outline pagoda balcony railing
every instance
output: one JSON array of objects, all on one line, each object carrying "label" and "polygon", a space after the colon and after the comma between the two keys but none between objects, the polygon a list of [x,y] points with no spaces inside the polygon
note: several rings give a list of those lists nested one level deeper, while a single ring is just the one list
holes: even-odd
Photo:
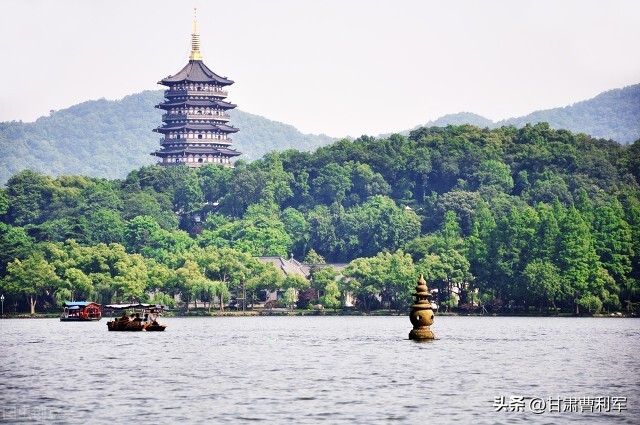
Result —
[{"label": "pagoda balcony railing", "polygon": [[215,97],[228,97],[228,91],[224,90],[213,91],[183,90],[165,90],[164,93],[165,97],[176,96],[186,96],[184,95],[192,96]]},{"label": "pagoda balcony railing", "polygon": [[216,114],[175,114],[167,113],[162,115],[162,121],[191,119],[194,120],[212,120],[227,121],[231,119],[230,115],[226,114],[214,115]]},{"label": "pagoda balcony railing", "polygon": [[160,144],[171,143],[183,144],[196,143],[218,144],[220,145],[230,145],[233,143],[233,139],[228,137],[227,139],[208,139],[186,138],[175,139],[165,138],[159,138]]},{"label": "pagoda balcony railing", "polygon": [[230,120],[230,116],[227,114],[222,114],[218,115],[212,114],[188,114],[187,117],[189,119],[194,119],[215,120],[222,120],[226,121]]},{"label": "pagoda balcony railing", "polygon": [[186,114],[172,113],[166,113],[162,115],[162,121],[173,120],[177,120],[184,119],[188,118]]}]

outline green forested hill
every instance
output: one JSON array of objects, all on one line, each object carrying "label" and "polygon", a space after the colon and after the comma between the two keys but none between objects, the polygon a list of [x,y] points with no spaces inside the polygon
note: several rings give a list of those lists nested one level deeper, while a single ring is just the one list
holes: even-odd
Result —
[{"label": "green forested hill", "polygon": [[[101,100],[85,102],[40,118],[33,123],[11,122],[0,123],[0,146],[3,156],[0,166],[0,183],[4,183],[12,175],[24,169],[31,169],[51,175],[72,174],[109,178],[122,178],[133,169],[157,162],[157,158],[149,154],[159,148],[160,136],[151,130],[161,124],[161,111],[153,107],[162,100],[162,91],[146,91],[115,101]],[[311,150],[334,140],[326,136],[302,134],[294,127],[241,111],[231,111],[233,125],[242,130],[234,136],[234,148],[242,152],[245,160],[256,159],[271,151],[292,148]]]},{"label": "green forested hill", "polygon": [[[417,276],[422,273],[437,292],[436,301],[442,306],[472,309],[480,305],[507,312],[563,308],[564,312],[640,311],[640,140],[628,145],[551,128],[545,123],[521,127],[479,128],[471,125],[418,128],[407,137],[397,134],[381,139],[364,136],[354,140],[344,139],[310,153],[290,150],[268,154],[252,162],[238,161],[235,168],[207,165],[201,168],[146,166],[132,170],[125,179],[109,180],[69,175],[54,177],[28,170],[13,175],[0,191],[0,289],[12,302],[41,297],[51,303],[71,298],[91,298],[105,303],[134,299],[172,302],[178,292],[183,300],[225,299],[241,290],[254,300],[262,290],[286,289],[286,301],[306,308],[311,302],[336,307],[345,293],[353,295],[359,308],[406,308]],[[292,256],[316,264],[324,262],[349,263],[341,272],[347,279],[336,281],[336,270],[315,268],[312,281],[293,276],[285,278],[255,260],[255,256]]]},{"label": "green forested hill", "polygon": [[[627,145],[640,138],[640,83],[623,88],[607,91],[591,99],[579,102],[569,106],[537,111],[522,117],[511,118],[496,122],[476,114],[465,112],[446,115],[425,124],[425,127],[469,124],[481,127],[496,128],[507,125],[521,127],[528,123],[548,122],[553,129],[566,129],[576,133],[584,133],[599,138],[614,140]],[[408,129],[401,134],[409,134]]]},{"label": "green forested hill", "polygon": [[578,102],[569,106],[534,112],[524,117],[514,118],[498,122],[495,126],[512,125],[520,127],[527,123],[547,122],[554,129],[566,129],[578,133],[585,133],[594,137],[614,140],[627,145],[640,138],[640,83],[623,88],[607,91],[589,100]]},{"label": "green forested hill", "polygon": [[[162,100],[162,91],[147,91],[115,101],[100,100],[85,102],[40,118],[33,123],[11,122],[0,123],[0,145],[3,155],[0,165],[0,183],[4,183],[12,175],[25,168],[53,175],[74,174],[108,178],[122,178],[131,170],[157,161],[148,154],[159,147],[159,135],[150,131],[161,123],[161,112],[153,107]],[[523,126],[527,122],[547,121],[552,128],[562,128],[624,143],[630,143],[640,137],[640,84],[606,92],[592,99],[562,108],[535,112],[522,118],[514,118],[496,123],[473,113],[463,113],[448,115],[428,123],[426,127],[467,124],[491,128],[507,125]],[[290,148],[311,151],[334,140],[328,136],[303,134],[292,126],[236,110],[231,112],[233,125],[242,130],[234,135],[234,147],[243,153],[242,159],[252,161],[271,151],[280,151]]]}]

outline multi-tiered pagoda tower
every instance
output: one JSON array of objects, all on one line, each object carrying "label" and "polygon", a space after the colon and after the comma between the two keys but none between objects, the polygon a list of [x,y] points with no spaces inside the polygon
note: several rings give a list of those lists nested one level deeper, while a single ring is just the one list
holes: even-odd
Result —
[{"label": "multi-tiered pagoda tower", "polygon": [[242,153],[231,149],[232,140],[229,135],[239,130],[227,124],[230,118],[227,112],[237,106],[224,100],[227,96],[227,92],[224,88],[231,85],[233,81],[218,75],[208,68],[202,60],[197,29],[197,22],[194,15],[192,39],[192,49],[188,64],[175,75],[164,78],[158,83],[169,88],[164,93],[165,101],[155,106],[166,111],[161,118],[164,124],[153,131],[163,134],[161,141],[161,149],[150,154],[163,158],[159,164],[164,166],[185,165],[192,167],[199,167],[205,164],[223,164],[231,166],[231,159]]}]

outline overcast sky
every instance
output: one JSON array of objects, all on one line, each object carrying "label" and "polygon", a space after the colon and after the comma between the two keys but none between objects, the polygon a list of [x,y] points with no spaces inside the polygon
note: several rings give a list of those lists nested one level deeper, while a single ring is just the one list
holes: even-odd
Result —
[{"label": "overcast sky", "polygon": [[585,100],[607,90],[640,83],[640,0],[459,0],[455,1],[401,0],[229,0],[221,1],[135,0],[0,0],[0,121],[33,119],[84,101],[102,98],[116,99],[145,90],[159,89],[159,80],[180,70],[189,60],[193,7],[197,7],[203,61],[216,72],[235,81],[227,98],[245,111],[296,126],[305,133],[323,133],[333,136],[375,134],[403,130],[453,112],[469,111],[497,120]]}]

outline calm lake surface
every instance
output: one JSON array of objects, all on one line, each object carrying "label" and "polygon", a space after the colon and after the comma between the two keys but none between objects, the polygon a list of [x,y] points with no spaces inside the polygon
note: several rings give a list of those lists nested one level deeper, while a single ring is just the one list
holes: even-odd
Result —
[{"label": "calm lake surface", "polygon": [[439,339],[421,344],[407,340],[411,325],[407,317],[312,317],[163,318],[167,332],[108,332],[106,322],[72,323],[51,319],[0,319],[0,422],[9,423],[144,423],[148,424],[273,422],[278,423],[476,423],[640,423],[640,320],[616,318],[437,317],[432,328]]}]

